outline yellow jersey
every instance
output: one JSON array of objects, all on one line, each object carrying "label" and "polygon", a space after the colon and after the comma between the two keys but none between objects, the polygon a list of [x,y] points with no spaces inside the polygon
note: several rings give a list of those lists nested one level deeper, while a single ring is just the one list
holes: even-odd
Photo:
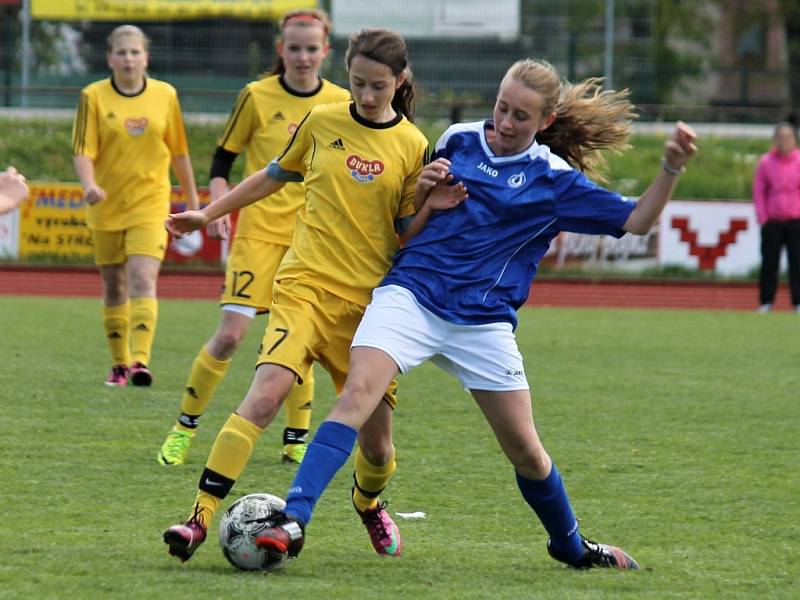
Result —
[{"label": "yellow jersey", "polygon": [[[351,97],[348,91],[326,80],[322,80],[318,89],[308,93],[295,92],[288,87],[280,75],[272,75],[251,83],[242,89],[234,106],[218,144],[224,149],[236,154],[246,151],[245,177],[264,167],[282,151],[304,116],[316,105],[347,100]],[[236,235],[289,246],[294,231],[296,214],[304,201],[303,184],[289,183],[266,202],[257,202],[246,207],[239,212]]]},{"label": "yellow jersey", "polygon": [[85,155],[93,160],[96,183],[106,191],[106,199],[88,207],[87,221],[90,228],[111,231],[124,229],[133,225],[163,223],[169,213],[170,183],[169,172],[172,156],[188,155],[188,148],[180,106],[175,89],[167,83],[153,79],[146,79],[144,89],[136,95],[127,95],[119,91],[111,78],[90,84],[82,90],[73,127],[73,155]]},{"label": "yellow jersey", "polygon": [[427,139],[413,124],[400,114],[392,121],[380,124],[369,122],[358,115],[353,102],[341,102],[315,107],[300,124],[277,162],[280,169],[301,173],[305,183],[305,208],[300,211],[292,244],[276,274],[276,280],[291,278],[309,282],[356,304],[368,305],[371,292],[391,266],[391,259],[399,247],[394,221],[414,214],[415,184],[426,158]]}]

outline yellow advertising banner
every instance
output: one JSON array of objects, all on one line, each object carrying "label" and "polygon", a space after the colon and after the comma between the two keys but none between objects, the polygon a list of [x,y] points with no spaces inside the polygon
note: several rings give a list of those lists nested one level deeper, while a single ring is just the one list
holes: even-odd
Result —
[{"label": "yellow advertising banner", "polygon": [[[35,182],[29,182],[30,193],[29,197],[19,210],[19,236],[18,255],[20,259],[45,256],[51,258],[80,259],[80,262],[93,262],[94,254],[90,231],[86,221],[86,209],[82,197],[81,185],[74,183],[50,182]],[[173,188],[171,199],[172,211],[181,211],[185,206],[185,195],[178,188]],[[201,206],[209,202],[209,194],[207,188],[198,189]]]},{"label": "yellow advertising banner", "polygon": [[19,230],[19,257],[23,259],[41,255],[93,259],[93,248],[90,234],[86,221],[86,212],[82,196],[81,186],[77,184],[51,182],[29,182],[30,194],[28,200],[20,207]]},{"label": "yellow advertising banner", "polygon": [[250,19],[274,19],[291,10],[314,8],[318,5],[316,1],[302,0],[32,0],[32,17],[36,19],[67,20],[108,20],[113,21],[182,20],[227,17]]}]

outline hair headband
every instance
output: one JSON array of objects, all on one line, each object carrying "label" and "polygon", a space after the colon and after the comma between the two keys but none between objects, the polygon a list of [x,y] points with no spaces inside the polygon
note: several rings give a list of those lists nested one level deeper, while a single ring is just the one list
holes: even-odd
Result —
[{"label": "hair headband", "polygon": [[328,27],[327,24],[317,17],[313,15],[309,14],[298,14],[294,15],[289,15],[284,18],[281,24],[281,30],[293,21],[316,22],[322,25],[324,30],[327,35],[328,31]]}]

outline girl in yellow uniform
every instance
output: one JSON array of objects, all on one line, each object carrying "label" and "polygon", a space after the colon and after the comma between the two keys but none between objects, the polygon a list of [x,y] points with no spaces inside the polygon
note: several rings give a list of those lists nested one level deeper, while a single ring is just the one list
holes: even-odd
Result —
[{"label": "girl in yellow uniform", "polygon": [[113,30],[108,39],[108,63],[112,73],[111,78],[90,84],[82,91],[73,128],[73,160],[88,208],[88,222],[101,275],[103,292],[102,320],[112,359],[112,368],[106,381],[109,386],[125,386],[130,378],[133,385],[150,386],[153,377],[148,367],[157,319],[156,282],[168,241],[162,223],[169,213],[170,189],[169,169],[171,165],[186,195],[188,208],[197,209],[198,201],[179,102],[175,89],[167,83],[146,77],[149,41],[140,29],[131,25],[123,25]]},{"label": "girl in yellow uniform", "polygon": [[[189,559],[206,537],[212,517],[246,465],[256,440],[274,417],[293,385],[306,379],[314,361],[319,361],[331,376],[339,392],[346,378],[352,337],[370,298],[370,293],[389,268],[400,238],[404,240],[416,235],[440,198],[433,193],[415,217],[416,182],[425,161],[427,140],[409,120],[413,96],[405,44],[401,36],[385,30],[363,30],[351,38],[346,57],[353,101],[315,107],[299,126],[283,153],[264,170],[254,173],[223,198],[200,211],[171,216],[168,227],[176,235],[197,229],[222,215],[281,189],[287,181],[304,181],[306,202],[299,216],[293,242],[276,274],[270,318],[253,382],[244,400],[219,432],[200,480],[193,511],[188,522],[172,526],[163,534],[170,553],[184,561]],[[395,398],[391,387],[359,436],[353,501],[378,554],[398,555],[402,547],[397,528],[377,496],[395,470],[394,449],[389,432]],[[464,191],[455,185],[441,195],[444,202]]]},{"label": "girl in yellow uniform", "polygon": [[[199,420],[224,376],[255,315],[267,312],[272,302],[272,286],[276,271],[291,242],[297,212],[304,202],[303,185],[291,182],[265,202],[251,204],[240,211],[235,236],[227,263],[220,318],[216,331],[196,356],[185,387],[178,418],[163,444],[157,458],[161,465],[178,465],[184,463]],[[280,153],[304,116],[316,105],[350,99],[349,92],[319,77],[320,67],[329,50],[328,36],[331,27],[324,12],[317,10],[299,10],[288,13],[281,22],[281,38],[277,44],[279,60],[272,74],[249,84],[241,91],[229,118],[213,159],[209,184],[212,203],[227,193],[230,170],[237,155],[246,150],[247,156],[245,175],[253,174]],[[283,436],[285,462],[299,463],[305,450],[305,440],[309,429],[314,386],[310,372],[303,386],[295,385],[286,400],[286,425]],[[219,239],[226,239],[230,230],[230,216],[226,215],[208,225],[208,234]]]}]

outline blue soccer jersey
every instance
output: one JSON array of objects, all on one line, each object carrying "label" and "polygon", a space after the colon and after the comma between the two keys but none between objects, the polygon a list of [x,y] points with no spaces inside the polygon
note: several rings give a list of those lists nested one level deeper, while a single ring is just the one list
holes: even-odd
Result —
[{"label": "blue soccer jersey", "polygon": [[455,209],[435,212],[421,233],[396,254],[392,268],[380,285],[398,285],[411,290],[420,304],[443,319],[456,324],[479,324],[497,322],[517,323],[516,311],[526,300],[540,260],[560,231],[621,236],[626,232],[621,229],[636,204],[596,185],[545,146],[535,142],[526,150],[516,155],[496,156],[487,144],[485,130],[492,125],[491,121],[452,125],[438,141],[432,158],[444,157],[451,161],[451,173],[467,187],[469,198]]}]

